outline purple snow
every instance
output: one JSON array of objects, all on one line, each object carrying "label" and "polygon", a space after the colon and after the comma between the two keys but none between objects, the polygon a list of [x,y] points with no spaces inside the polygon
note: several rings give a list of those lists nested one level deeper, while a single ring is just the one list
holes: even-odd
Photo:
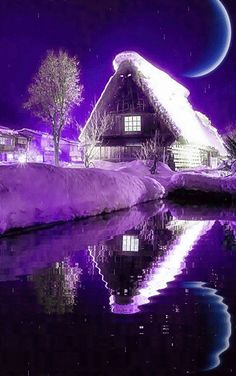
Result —
[{"label": "purple snow", "polygon": [[61,168],[43,164],[28,164],[23,166],[15,165],[0,166],[0,234],[10,229],[15,228],[24,227],[46,223],[71,220],[75,218],[84,217],[100,214],[131,207],[139,203],[145,202],[158,199],[162,197],[164,193],[163,187],[156,181],[149,176],[135,176],[130,169],[128,172],[94,169],[83,169]]}]

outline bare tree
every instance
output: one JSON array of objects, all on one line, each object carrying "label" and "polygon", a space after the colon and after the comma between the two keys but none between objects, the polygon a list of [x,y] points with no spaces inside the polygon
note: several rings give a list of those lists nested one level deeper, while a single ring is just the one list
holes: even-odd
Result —
[{"label": "bare tree", "polygon": [[165,149],[162,145],[162,141],[161,138],[160,133],[156,130],[153,138],[146,140],[146,142],[141,144],[141,146],[140,150],[137,154],[137,159],[139,159],[145,161],[149,165],[151,173],[155,173],[157,161],[161,160],[165,163]]},{"label": "bare tree", "polygon": [[235,160],[236,158],[236,125],[233,121],[226,126],[225,132],[223,136],[224,141],[224,145],[226,149],[228,152],[228,156],[230,160]]},{"label": "bare tree", "polygon": [[223,135],[223,139],[227,137],[230,137],[235,139],[236,137],[236,122],[232,121],[233,122],[230,122],[226,125],[224,134]]},{"label": "bare tree", "polygon": [[234,136],[227,136],[225,139],[225,146],[231,158],[231,159],[235,160],[236,158],[236,136],[234,139]]},{"label": "bare tree", "polygon": [[59,166],[59,149],[61,134],[64,127],[70,123],[72,109],[76,105],[78,106],[82,100],[81,92],[82,94],[83,87],[80,83],[80,74],[79,63],[76,57],[71,57],[64,51],[61,50],[57,53],[53,51],[48,51],[46,58],[42,62],[40,67],[28,89],[29,97],[28,101],[24,104],[24,108],[28,109],[36,116],[44,121],[52,127],[52,131],[54,143],[55,160],[55,164]]},{"label": "bare tree", "polygon": [[81,129],[81,134],[80,138],[82,146],[83,154],[83,158],[86,169],[91,166],[91,162],[96,158],[96,146],[98,146],[102,140],[102,138],[106,132],[110,128],[111,122],[111,116],[105,112],[101,113],[95,109],[93,112],[87,125],[84,129]]}]

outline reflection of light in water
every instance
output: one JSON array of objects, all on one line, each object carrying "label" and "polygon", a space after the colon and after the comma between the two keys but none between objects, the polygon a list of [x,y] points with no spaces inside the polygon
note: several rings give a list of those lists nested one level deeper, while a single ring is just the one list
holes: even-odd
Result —
[{"label": "reflection of light in water", "polygon": [[183,287],[196,290],[197,295],[206,297],[206,304],[213,306],[212,313],[210,317],[211,324],[215,323],[216,326],[214,336],[213,335],[215,349],[210,353],[209,360],[209,366],[204,369],[204,371],[208,371],[214,369],[220,365],[220,355],[228,349],[230,345],[229,340],[231,336],[231,317],[228,311],[228,306],[224,303],[223,299],[224,298],[217,294],[217,290],[210,288],[204,286],[206,285],[202,282],[185,282]]},{"label": "reflection of light in water", "polygon": [[67,296],[68,300],[68,304],[69,306],[69,302],[72,307],[75,303],[75,297],[77,286],[81,276],[82,272],[82,270],[76,262],[74,266],[71,265],[71,262],[70,257],[66,257],[63,259],[65,260],[60,263],[56,263],[56,269],[61,269],[62,272],[64,276],[64,295]]},{"label": "reflection of light in water", "polygon": [[122,250],[124,252],[138,252],[139,250],[139,238],[137,236],[123,235]]},{"label": "reflection of light in water", "polygon": [[98,265],[92,252],[93,252],[93,248],[94,249],[96,250],[96,246],[93,247],[91,246],[88,247],[89,256],[91,257],[93,264],[98,271],[99,275],[101,276],[102,280],[104,283],[105,287],[109,290],[108,284],[104,279],[104,277],[101,271],[101,270]]},{"label": "reflection of light in water", "polygon": [[187,222],[186,226],[188,226],[186,230],[177,239],[178,244],[174,243],[171,249],[170,249],[165,257],[164,261],[159,261],[153,264],[149,281],[143,281],[144,286],[138,290],[138,295],[132,296],[132,302],[128,304],[118,304],[115,300],[116,298],[113,294],[110,298],[110,303],[112,312],[118,314],[133,314],[139,312],[139,306],[149,303],[149,298],[160,294],[160,290],[165,289],[170,281],[174,280],[176,275],[180,274],[183,268],[183,262],[195,244],[213,225],[214,221],[197,221],[192,222]]},{"label": "reflection of light in water", "polygon": [[82,270],[77,263],[72,263],[70,256],[67,256],[61,261],[56,262],[47,268],[40,269],[32,275],[32,280],[37,293],[38,303],[42,305],[46,314],[63,314],[67,312],[72,312],[76,299],[77,293],[77,289],[80,285],[80,281]]}]

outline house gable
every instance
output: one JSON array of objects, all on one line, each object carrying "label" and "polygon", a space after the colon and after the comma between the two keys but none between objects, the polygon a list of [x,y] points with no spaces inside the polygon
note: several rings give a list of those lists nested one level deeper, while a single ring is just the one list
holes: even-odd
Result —
[{"label": "house gable", "polygon": [[[101,114],[105,112],[111,115],[111,123],[109,129],[104,135],[105,144],[110,139],[111,144],[116,144],[114,139],[115,137],[118,144],[123,144],[130,143],[132,138],[133,143],[142,142],[154,135],[157,130],[161,136],[164,145],[169,145],[175,141],[176,137],[171,130],[167,126],[163,116],[160,118],[157,108],[153,103],[147,91],[143,85],[138,71],[130,61],[126,61],[121,64],[116,72],[111,78],[105,88],[96,106],[86,124],[85,127],[89,126],[95,110]],[[134,130],[136,124],[141,123],[141,129],[136,131],[132,131],[132,127],[126,127],[127,122],[132,125],[132,120],[134,123]]]},{"label": "house gable", "polygon": [[141,113],[155,113],[155,109],[150,100],[148,96],[141,87],[138,83],[138,73],[131,64],[124,62],[119,68],[114,78],[115,83],[116,87],[116,92],[112,99],[110,103],[110,107],[109,111],[113,113],[128,113],[132,114]]},{"label": "house gable", "polygon": [[[109,122],[109,128],[98,141],[99,159],[118,160],[134,159],[144,142],[151,139],[158,131],[158,147],[170,150],[178,140],[184,139],[191,149],[197,150],[198,155],[193,162],[198,165],[202,160],[202,149],[204,153],[204,161],[209,156],[213,147],[219,154],[224,155],[224,148],[223,143],[215,128],[210,125],[207,120],[195,112],[189,100],[189,91],[166,73],[151,64],[135,52],[126,51],[117,55],[113,62],[115,72],[106,85],[80,136],[80,142],[85,140],[84,133],[87,127],[92,126],[97,115],[106,113],[110,115]],[[189,164],[190,151],[181,147],[176,154],[184,154],[184,158]]]}]

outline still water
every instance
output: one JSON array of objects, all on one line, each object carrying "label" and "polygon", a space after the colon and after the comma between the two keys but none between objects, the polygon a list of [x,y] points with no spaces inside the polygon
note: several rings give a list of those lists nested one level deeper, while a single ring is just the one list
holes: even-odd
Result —
[{"label": "still water", "polygon": [[130,210],[33,231],[0,238],[0,359],[1,375],[39,376],[64,375],[134,376],[141,375],[155,376],[202,375],[236,375],[235,321],[236,317],[235,293],[236,289],[236,208],[183,207],[170,203],[136,206]]}]

